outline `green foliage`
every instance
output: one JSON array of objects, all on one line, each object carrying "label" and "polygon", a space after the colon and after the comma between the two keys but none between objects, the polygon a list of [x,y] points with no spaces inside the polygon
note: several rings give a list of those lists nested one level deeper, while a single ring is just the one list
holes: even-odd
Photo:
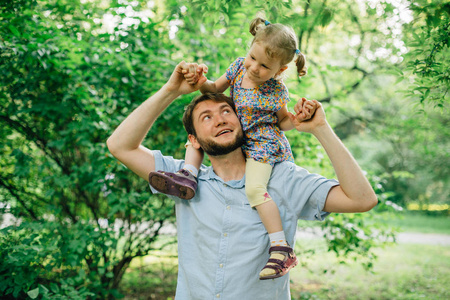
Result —
[{"label": "green foliage", "polygon": [[412,83],[409,90],[406,94],[419,100],[421,104],[429,103],[437,107],[443,107],[445,103],[449,101],[450,77],[449,64],[450,66],[450,3],[447,1],[416,1],[412,8],[417,18],[410,24],[408,29],[409,37],[407,44],[411,49],[406,58],[406,76],[412,74]]},{"label": "green foliage", "polygon": [[[450,151],[450,137],[448,111],[449,103],[445,103],[442,111],[429,106],[413,105],[404,99],[392,99],[389,95],[396,87],[387,88],[362,112],[354,112],[341,114],[341,124],[355,124],[352,128],[358,128],[360,134],[348,137],[346,143],[363,167],[380,177],[380,183],[389,195],[389,200],[405,208],[411,202],[423,204],[448,204],[449,191],[447,187],[450,182]],[[383,79],[379,78],[371,84],[380,86],[391,80],[387,78]],[[345,130],[340,125],[342,131],[345,135]]]},{"label": "green foliage", "polygon": [[[83,241],[72,241],[70,246],[61,247],[61,244],[68,243],[69,236],[62,236],[57,224],[52,222],[40,223],[33,223],[25,223],[15,228],[10,227],[2,230],[0,234],[0,253],[3,259],[0,269],[0,291],[3,296],[24,299],[26,295],[35,300],[39,295],[41,299],[85,299],[94,295],[93,291],[101,294],[103,289],[96,289],[88,288],[92,283],[85,272],[78,263],[82,261],[78,257],[84,254]],[[83,236],[85,242],[90,237]],[[84,230],[79,234],[85,234]]]},{"label": "green foliage", "polygon": [[396,205],[389,200],[389,193],[385,192],[381,183],[381,177],[367,175],[377,195],[379,200],[378,206],[370,212],[363,214],[334,214],[327,218],[321,226],[324,232],[324,236],[328,247],[328,251],[333,252],[342,263],[346,263],[350,261],[357,261],[361,263],[366,270],[371,270],[377,257],[375,250],[378,248],[395,241],[395,232],[390,224],[386,223],[385,219],[390,217],[402,208]]},{"label": "green foliage", "polygon": [[[164,198],[152,196],[145,185],[129,173],[109,155],[104,142],[123,117],[159,86],[174,66],[158,53],[164,49],[158,30],[153,30],[158,22],[149,22],[132,35],[118,39],[118,32],[108,33],[93,19],[100,18],[107,12],[115,13],[113,9],[105,11],[102,7],[76,1],[64,3],[57,1],[45,1],[12,7],[2,7],[1,28],[0,101],[2,109],[0,114],[2,147],[0,178],[3,198],[8,204],[3,210],[45,227],[51,217],[57,229],[55,236],[59,258],[53,257],[59,268],[83,272],[80,280],[86,283],[86,293],[92,293],[99,298],[112,297],[128,264],[134,257],[144,255],[152,248],[163,224],[173,221],[173,203]],[[48,274],[30,271],[28,280],[20,283],[5,281],[5,289],[14,289],[14,297],[20,292],[49,296],[54,292],[47,284]],[[154,139],[154,147],[164,144],[168,152],[176,152],[183,139],[174,134],[161,141]],[[75,286],[79,290],[81,282],[77,279],[74,283],[52,280],[64,294]],[[174,114],[165,119],[181,132],[178,115]],[[34,240],[18,239],[16,243],[26,247],[34,247]],[[53,270],[52,260],[44,259],[41,268]],[[149,64],[157,64],[168,72],[156,72]],[[22,227],[9,227],[5,234],[12,235]],[[45,248],[49,245],[44,243],[38,247]],[[127,49],[126,43],[134,45]]]}]

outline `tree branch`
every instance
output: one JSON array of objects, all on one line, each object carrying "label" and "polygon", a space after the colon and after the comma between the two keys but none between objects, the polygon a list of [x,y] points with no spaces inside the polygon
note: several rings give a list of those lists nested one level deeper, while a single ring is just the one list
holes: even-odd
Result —
[{"label": "tree branch", "polygon": [[[0,186],[3,186],[13,197],[17,199],[17,200],[26,211],[33,220],[38,221],[38,218],[35,212],[27,206],[25,201],[20,195],[20,193],[28,193],[24,191],[19,191],[15,186],[8,184],[8,182],[10,178],[3,177],[0,173]],[[36,198],[40,198],[36,195],[32,195],[32,196],[36,196]]]}]

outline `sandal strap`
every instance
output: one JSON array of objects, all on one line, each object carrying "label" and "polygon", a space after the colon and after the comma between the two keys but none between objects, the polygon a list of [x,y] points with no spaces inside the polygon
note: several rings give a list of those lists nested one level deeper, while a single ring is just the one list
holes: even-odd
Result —
[{"label": "sandal strap", "polygon": [[270,246],[269,253],[275,252],[273,251],[285,252],[289,254],[293,254],[293,249],[291,247],[287,246],[272,246],[271,248]]},{"label": "sandal strap", "polygon": [[283,267],[284,267],[285,263],[285,262],[278,259],[272,259],[274,258],[270,259],[269,258],[268,263],[271,262],[269,263],[274,263]]},{"label": "sandal strap", "polygon": [[271,269],[275,270],[277,274],[281,272],[283,268],[283,267],[279,265],[267,265],[261,270],[267,269]]}]

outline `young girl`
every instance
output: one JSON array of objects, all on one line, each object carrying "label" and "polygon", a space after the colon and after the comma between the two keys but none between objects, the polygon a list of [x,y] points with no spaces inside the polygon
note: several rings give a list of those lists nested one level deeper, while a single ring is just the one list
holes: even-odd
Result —
[{"label": "young girl", "polygon": [[[287,109],[289,98],[288,91],[280,76],[288,68],[287,64],[297,56],[295,61],[299,77],[306,74],[305,58],[297,48],[296,36],[292,29],[280,24],[274,24],[257,17],[251,22],[250,31],[254,37],[246,58],[238,58],[230,66],[224,75],[214,82],[208,81],[200,87],[201,92],[222,92],[231,86],[230,94],[235,103],[237,112],[245,134],[245,142],[243,150],[247,158],[246,167],[246,194],[251,206],[255,207],[269,235],[271,243],[269,261],[260,273],[260,280],[282,277],[293,267],[297,265],[298,261],[292,249],[286,241],[278,208],[267,191],[267,186],[274,164],[286,160],[294,162],[292,152],[288,141],[281,130],[289,130],[294,128]],[[196,150],[188,143],[184,168],[176,173],[152,172],[149,177],[150,184],[159,191],[185,199],[191,199],[195,194],[198,170],[203,159],[203,153]],[[316,109],[314,102],[308,101],[303,98],[296,107],[298,120],[308,120]],[[188,83],[195,84],[200,76],[208,71],[205,65],[184,71]]]}]

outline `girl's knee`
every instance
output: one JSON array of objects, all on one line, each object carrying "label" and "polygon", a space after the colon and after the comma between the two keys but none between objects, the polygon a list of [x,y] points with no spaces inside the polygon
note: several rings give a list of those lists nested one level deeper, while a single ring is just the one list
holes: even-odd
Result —
[{"label": "girl's knee", "polygon": [[246,185],[245,191],[249,202],[252,207],[263,203],[271,199],[267,192],[267,188],[263,185],[259,185],[255,184],[256,185],[249,184],[251,185]]}]

